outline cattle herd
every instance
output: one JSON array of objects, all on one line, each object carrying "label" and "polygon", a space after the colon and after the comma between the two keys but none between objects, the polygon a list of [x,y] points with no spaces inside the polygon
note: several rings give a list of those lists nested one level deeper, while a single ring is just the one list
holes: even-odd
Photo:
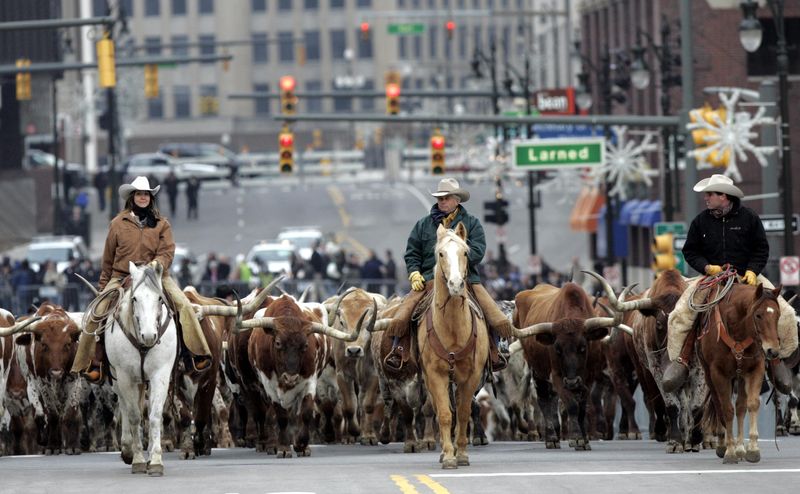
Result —
[{"label": "cattle herd", "polygon": [[[45,302],[32,316],[15,316],[0,308],[0,455],[77,453],[121,450],[123,460],[135,467],[144,460],[134,454],[156,437],[162,449],[186,460],[211,454],[213,448],[243,447],[282,458],[310,456],[310,443],[353,443],[370,446],[401,440],[407,453],[436,448],[441,436],[423,372],[388,372],[381,363],[392,343],[381,330],[380,321],[391,317],[400,300],[354,288],[318,304],[285,294],[273,296],[274,284],[237,301],[203,298],[189,286],[185,292],[195,307],[212,354],[212,368],[197,372],[190,356],[179,348],[169,365],[168,395],[161,412],[150,410],[147,398],[154,388],[142,356],[141,373],[133,376],[137,400],[121,394],[119,369],[112,368],[103,382],[95,385],[70,373],[84,316]],[[577,450],[591,450],[591,440],[640,440],[644,429],[671,454],[713,447],[726,462],[759,460],[755,453],[744,454],[740,429],[734,453],[725,450],[725,427],[704,417],[704,411],[717,406],[703,365],[696,361],[684,386],[674,393],[664,393],[661,383],[666,357],[667,319],[688,282],[676,271],[663,272],[644,293],[627,290],[618,295],[602,280],[606,296],[592,297],[571,281],[560,287],[543,285],[518,293],[514,301],[497,301],[516,328],[537,328],[525,338],[509,342],[509,366],[501,371],[486,371],[473,399],[469,432],[472,445],[485,445],[490,440],[544,441],[546,449],[560,448],[562,440]],[[800,434],[796,398],[775,393],[777,434]],[[650,418],[648,424],[636,424],[634,393],[639,386]],[[121,412],[120,399],[138,403],[137,412]],[[141,416],[125,427],[123,414]],[[163,470],[142,469],[137,471],[161,476]],[[613,423],[618,403],[622,411],[619,423]],[[160,428],[161,437],[147,435],[153,427]]]}]

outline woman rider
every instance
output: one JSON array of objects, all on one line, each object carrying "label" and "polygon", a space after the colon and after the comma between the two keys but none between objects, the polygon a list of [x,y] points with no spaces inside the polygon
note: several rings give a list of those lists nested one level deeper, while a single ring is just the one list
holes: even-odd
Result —
[{"label": "woman rider", "polygon": [[[104,249],[99,287],[101,292],[90,306],[93,313],[102,315],[108,310],[111,299],[105,294],[118,288],[129,274],[128,270],[129,262],[139,265],[158,262],[163,269],[162,284],[164,291],[172,301],[181,323],[184,345],[191,353],[194,366],[197,370],[208,369],[211,359],[211,353],[190,302],[169,275],[169,269],[174,257],[175,249],[171,226],[158,210],[155,199],[160,187],[151,188],[147,177],[139,176],[130,184],[123,184],[119,189],[119,195],[125,202],[124,208],[111,222]],[[102,365],[104,351],[101,345],[95,345],[98,340],[95,335],[101,322],[99,318],[85,317],[85,323],[71,371],[82,374],[91,382],[99,382],[103,379]]]}]

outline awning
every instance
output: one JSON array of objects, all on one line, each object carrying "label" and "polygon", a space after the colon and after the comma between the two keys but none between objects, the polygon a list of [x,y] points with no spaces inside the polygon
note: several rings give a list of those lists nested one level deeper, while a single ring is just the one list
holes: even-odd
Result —
[{"label": "awning", "polygon": [[579,231],[593,233],[597,231],[599,213],[605,202],[604,196],[598,188],[594,188],[584,187],[580,193],[570,216],[570,228],[574,231]]},{"label": "awning", "polygon": [[651,228],[657,222],[661,222],[661,203],[658,199],[654,201],[643,201],[636,210],[631,213],[631,224],[643,227]]},{"label": "awning", "polygon": [[640,208],[642,203],[647,201],[645,201],[636,199],[625,202],[621,209],[619,213],[619,223],[623,225],[627,225],[629,226],[633,225],[632,221],[632,216],[635,211]]}]

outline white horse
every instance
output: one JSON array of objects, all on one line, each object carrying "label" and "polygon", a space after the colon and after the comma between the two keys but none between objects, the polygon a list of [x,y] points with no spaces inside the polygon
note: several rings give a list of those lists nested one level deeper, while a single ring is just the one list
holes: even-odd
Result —
[{"label": "white horse", "polygon": [[[127,464],[132,464],[132,473],[146,473],[152,476],[162,476],[164,471],[161,442],[163,408],[167,398],[170,378],[176,358],[178,341],[176,327],[170,310],[162,297],[162,267],[150,265],[139,267],[130,262],[131,285],[122,294],[118,311],[115,317],[109,319],[106,326],[105,347],[114,383],[114,389],[119,398],[122,427],[122,459]],[[140,425],[143,413],[144,394],[149,389],[149,461],[145,464]]]}]

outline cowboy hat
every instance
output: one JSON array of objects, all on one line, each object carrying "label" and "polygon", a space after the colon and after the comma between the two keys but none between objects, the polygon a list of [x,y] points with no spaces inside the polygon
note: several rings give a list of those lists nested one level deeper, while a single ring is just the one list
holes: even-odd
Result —
[{"label": "cowboy hat", "polygon": [[452,178],[446,178],[439,181],[437,192],[431,192],[431,195],[438,198],[449,195],[459,196],[460,202],[467,202],[470,197],[470,192],[460,188],[457,180]]},{"label": "cowboy hat", "polygon": [[151,188],[147,177],[143,176],[138,176],[129,184],[124,184],[119,187],[119,194],[123,201],[126,201],[134,191],[149,191],[154,197],[160,189],[160,185],[153,188]]},{"label": "cowboy hat", "polygon": [[715,192],[722,193],[742,199],[744,195],[741,189],[734,185],[732,179],[722,174],[715,174],[710,177],[701,180],[692,188],[696,192]]}]

